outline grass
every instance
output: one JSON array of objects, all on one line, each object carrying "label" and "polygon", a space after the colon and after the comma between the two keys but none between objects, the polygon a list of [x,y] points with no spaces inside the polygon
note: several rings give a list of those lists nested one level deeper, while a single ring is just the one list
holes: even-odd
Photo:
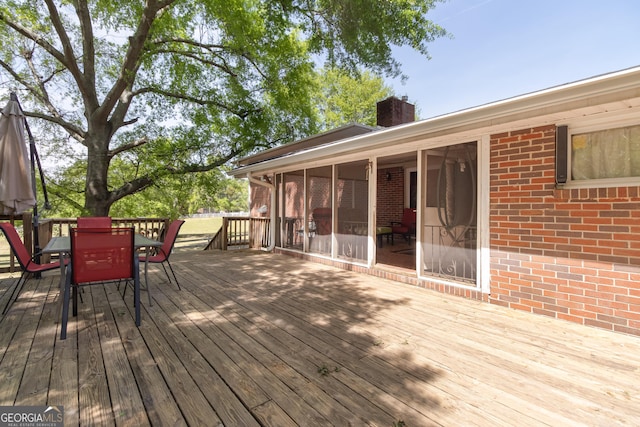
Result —
[{"label": "grass", "polygon": [[207,218],[186,218],[183,225],[180,230],[180,234],[189,235],[208,235],[212,237],[220,228],[222,224],[222,217],[209,217]]},{"label": "grass", "polygon": [[222,225],[222,217],[209,217],[207,218],[185,218],[185,222],[181,228],[176,242],[175,249],[177,251],[202,250],[214,235],[218,232]]}]

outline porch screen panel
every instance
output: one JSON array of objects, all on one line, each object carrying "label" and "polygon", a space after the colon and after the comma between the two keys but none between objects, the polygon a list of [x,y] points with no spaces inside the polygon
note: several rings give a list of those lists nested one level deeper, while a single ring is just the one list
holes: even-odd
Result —
[{"label": "porch screen panel", "polygon": [[336,236],[338,246],[337,250],[339,258],[356,261],[367,261],[368,255],[368,212],[369,200],[368,181],[369,167],[368,160],[343,164],[337,166],[336,195]]},{"label": "porch screen panel", "polygon": [[332,166],[326,167],[307,169],[307,220],[308,226],[307,230],[308,234],[309,242],[307,247],[309,252],[323,254],[331,254],[332,232],[332,209],[331,198]]},{"label": "porch screen panel", "polygon": [[423,249],[422,272],[424,274],[466,282],[475,283],[477,275],[477,208],[477,142],[472,142],[434,149],[430,149],[423,163],[426,168],[423,174],[425,181],[424,190],[422,245]]},{"label": "porch screen panel", "polygon": [[275,174],[276,184],[275,182],[276,194],[276,223],[277,223],[276,227],[275,240],[276,238],[275,245],[278,247],[282,247],[283,237],[283,199],[283,178],[282,174]]},{"label": "porch screen panel", "polygon": [[282,177],[282,204],[281,233],[281,247],[301,250],[303,248],[304,236],[304,170],[294,171],[295,172],[284,173]]}]

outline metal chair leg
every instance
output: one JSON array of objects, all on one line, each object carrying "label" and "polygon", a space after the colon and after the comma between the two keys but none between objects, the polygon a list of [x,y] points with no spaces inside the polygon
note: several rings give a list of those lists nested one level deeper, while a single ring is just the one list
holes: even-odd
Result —
[{"label": "metal chair leg", "polygon": [[[26,280],[26,275],[29,274],[25,271],[23,271],[20,277],[16,283],[10,296],[5,307],[2,312],[3,315],[7,313],[10,308],[18,297]],[[15,299],[13,298],[15,294]]]},{"label": "metal chair leg", "polygon": [[[61,324],[61,332],[60,339],[62,340],[66,339],[67,331],[68,320],[69,310],[69,304],[70,294],[71,280],[70,271],[68,271],[65,283],[63,299],[63,304]],[[70,270],[70,268],[67,269]]]},{"label": "metal chair leg", "polygon": [[[166,262],[174,278],[174,280],[179,290],[181,290],[181,288],[174,271],[168,259],[166,259]],[[165,271],[165,273],[167,276],[169,283],[171,283],[171,280],[169,275],[165,267],[164,268],[164,263],[162,263],[163,268]]]}]

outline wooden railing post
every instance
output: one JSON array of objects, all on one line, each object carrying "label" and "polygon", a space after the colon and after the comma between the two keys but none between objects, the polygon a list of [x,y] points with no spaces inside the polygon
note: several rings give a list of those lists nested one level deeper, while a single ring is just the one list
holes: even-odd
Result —
[{"label": "wooden railing post", "polygon": [[[38,225],[39,241],[41,251],[47,244],[51,239],[52,235],[53,223],[51,219],[45,219],[40,221]],[[46,263],[50,262],[51,256],[50,254],[43,254],[40,261],[42,263]]]},{"label": "wooden railing post", "polygon": [[254,218],[249,218],[249,247],[253,249],[254,248],[256,248],[256,238],[257,232],[256,234],[257,225],[258,225]]},{"label": "wooden railing post", "polygon": [[221,248],[224,252],[225,251],[227,250],[228,242],[228,234],[229,218],[227,217],[223,217],[222,229],[221,242]]},{"label": "wooden railing post", "polygon": [[23,212],[22,215],[23,242],[26,247],[28,251],[30,256],[33,256],[33,249],[34,245],[33,234],[33,217],[31,212]]},{"label": "wooden railing post", "polygon": [[271,242],[270,228],[271,224],[270,218],[255,217],[251,217],[249,220],[249,247],[254,248],[269,247]]}]

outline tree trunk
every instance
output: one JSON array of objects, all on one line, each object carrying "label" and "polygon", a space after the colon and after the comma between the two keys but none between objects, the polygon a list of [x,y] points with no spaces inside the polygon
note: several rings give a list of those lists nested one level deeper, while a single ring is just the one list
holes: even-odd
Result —
[{"label": "tree trunk", "polygon": [[110,160],[108,156],[108,151],[109,141],[107,136],[95,137],[86,140],[88,151],[87,168],[85,194],[85,209],[93,216],[108,216],[112,202],[110,198],[110,193],[108,189],[108,183],[107,179]]}]

